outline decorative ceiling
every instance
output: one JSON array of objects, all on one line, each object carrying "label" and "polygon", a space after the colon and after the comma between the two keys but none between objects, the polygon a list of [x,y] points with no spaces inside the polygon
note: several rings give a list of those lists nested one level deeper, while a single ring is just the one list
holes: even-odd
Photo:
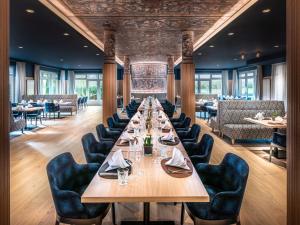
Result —
[{"label": "decorative ceiling", "polygon": [[116,54],[120,59],[125,55],[129,55],[132,62],[147,61],[166,61],[168,55],[174,55],[175,59],[181,56],[181,34],[182,30],[194,30],[195,41],[205,34],[214,24],[234,7],[240,0],[180,0],[176,1],[172,0],[61,0],[59,4],[62,4],[71,11],[73,15],[67,15],[71,17],[79,18],[84,24],[99,40],[103,42],[104,24],[112,26],[116,31]]}]

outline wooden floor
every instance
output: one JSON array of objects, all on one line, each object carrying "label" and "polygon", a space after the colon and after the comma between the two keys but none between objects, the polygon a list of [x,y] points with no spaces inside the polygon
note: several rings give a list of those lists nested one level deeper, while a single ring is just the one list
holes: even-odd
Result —
[{"label": "wooden floor", "polygon": [[[53,157],[63,152],[70,151],[76,160],[81,163],[85,162],[83,151],[81,145],[81,137],[86,133],[91,132],[95,132],[95,126],[101,122],[101,107],[90,107],[75,116],[59,120],[49,122],[47,127],[36,132],[30,132],[11,140],[11,225],[43,225],[54,224],[55,218],[55,212],[52,200],[45,169],[47,162]],[[244,200],[241,211],[241,221],[243,225],[286,225],[286,184],[287,174],[285,169],[268,162],[249,151],[244,147],[239,145],[233,146],[229,145],[218,137],[214,135],[215,143],[211,160],[211,163],[219,163],[227,152],[234,152],[246,160],[250,167],[250,174]],[[176,207],[172,204],[151,204],[151,219],[156,220],[174,219],[179,224],[180,210],[179,203]],[[117,220],[142,219],[142,209],[141,204],[121,204],[117,206]],[[204,121],[197,120],[202,126],[202,134],[211,132]],[[111,218],[110,214],[105,218],[104,225],[111,224]],[[185,224],[193,224],[186,214]]]}]

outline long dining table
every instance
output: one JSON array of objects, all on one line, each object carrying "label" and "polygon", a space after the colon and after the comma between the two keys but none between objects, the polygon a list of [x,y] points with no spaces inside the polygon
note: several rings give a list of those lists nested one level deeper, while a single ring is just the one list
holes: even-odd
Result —
[{"label": "long dining table", "polygon": [[[203,184],[194,167],[192,173],[189,177],[181,178],[176,178],[165,172],[161,165],[160,160],[162,159],[159,153],[159,149],[163,146],[158,141],[154,141],[153,145],[154,153],[150,156],[144,156],[136,163],[134,159],[134,152],[127,146],[118,146],[115,144],[104,163],[111,158],[115,151],[121,149],[124,157],[133,161],[132,173],[129,177],[128,184],[120,186],[117,179],[108,179],[100,177],[97,172],[81,197],[81,201],[84,203],[127,203],[140,202],[144,203],[144,217],[143,221],[122,221],[122,224],[174,224],[174,221],[150,221],[150,202],[162,203],[163,202],[171,202],[175,203],[180,202],[209,202],[209,196]],[[171,157],[173,149],[175,147],[181,151],[185,158],[189,158],[181,142],[177,146],[165,146],[166,153],[168,157]],[[152,129],[151,132],[153,137],[163,136],[162,131],[157,129]],[[159,102],[157,100],[156,106],[157,110],[162,108]],[[143,100],[139,109],[143,109],[146,100]],[[174,137],[178,137],[176,133],[173,128]],[[137,171],[141,172],[140,175]]]}]

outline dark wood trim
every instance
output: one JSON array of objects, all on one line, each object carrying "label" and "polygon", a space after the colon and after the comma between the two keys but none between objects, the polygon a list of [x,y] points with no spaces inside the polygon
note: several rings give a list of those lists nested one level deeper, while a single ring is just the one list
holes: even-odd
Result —
[{"label": "dark wood trim", "polygon": [[300,0],[287,0],[286,4],[287,8],[287,59],[288,81],[288,153],[288,168],[287,206],[287,225],[300,225],[300,151],[300,81],[300,7]]},{"label": "dark wood trim", "polygon": [[9,118],[8,114],[9,98],[9,80],[8,82],[9,77],[8,74],[9,60],[9,0],[1,0],[0,3],[0,147],[0,211],[0,225],[10,225],[10,193],[9,189],[10,185],[10,178],[9,180],[10,172],[10,162],[9,139]]}]

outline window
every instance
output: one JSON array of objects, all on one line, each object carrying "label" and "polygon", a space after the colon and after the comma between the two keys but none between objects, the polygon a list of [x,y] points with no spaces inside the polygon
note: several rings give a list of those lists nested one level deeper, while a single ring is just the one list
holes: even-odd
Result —
[{"label": "window", "polygon": [[9,94],[10,94],[9,98],[11,102],[15,102],[15,66],[11,65],[9,67]]},{"label": "window", "polygon": [[58,73],[56,72],[41,70],[40,73],[40,94],[47,95],[55,94],[59,94],[59,80]]},{"label": "window", "polygon": [[101,102],[102,96],[102,74],[96,73],[76,73],[75,76],[75,93],[79,96],[87,96],[90,102],[91,101],[96,101]]},{"label": "window", "polygon": [[199,73],[195,75],[195,93],[198,94],[216,94],[221,95],[222,93],[222,74],[216,73]]},{"label": "window", "polygon": [[239,90],[239,95],[248,99],[255,99],[255,86],[256,70],[250,70],[252,71],[247,71],[239,72],[239,76],[238,78],[239,80],[238,84]]}]

